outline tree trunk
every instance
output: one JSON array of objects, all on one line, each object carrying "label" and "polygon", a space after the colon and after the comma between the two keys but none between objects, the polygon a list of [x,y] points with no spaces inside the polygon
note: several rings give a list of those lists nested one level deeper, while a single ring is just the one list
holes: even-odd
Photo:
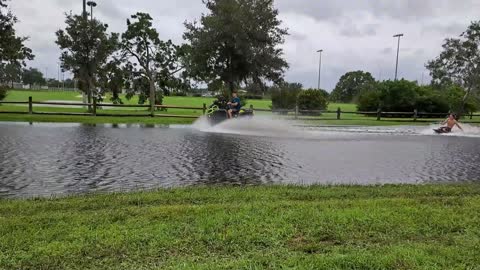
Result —
[{"label": "tree trunk", "polygon": [[150,98],[149,96],[150,104],[150,112],[152,117],[154,116],[155,106],[155,83],[151,75],[149,76],[150,90]]},{"label": "tree trunk", "polygon": [[461,105],[459,113],[458,111],[457,113],[457,117],[460,118],[462,117],[465,112],[465,107],[471,91],[471,89],[469,86],[466,90],[466,92],[462,100],[462,104]]},{"label": "tree trunk", "polygon": [[[93,86],[92,79],[90,78],[88,79],[87,88],[87,103],[90,104],[92,103],[92,96]],[[90,105],[88,105],[88,111],[91,112],[92,112],[92,106]]]},{"label": "tree trunk", "polygon": [[233,81],[229,81],[228,83],[229,87],[229,91],[230,91],[229,95],[231,96],[233,92],[235,89],[235,85]]}]

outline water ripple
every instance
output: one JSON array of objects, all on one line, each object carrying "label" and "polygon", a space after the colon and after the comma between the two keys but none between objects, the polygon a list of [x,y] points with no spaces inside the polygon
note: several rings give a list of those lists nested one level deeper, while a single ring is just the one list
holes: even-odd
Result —
[{"label": "water ripple", "polygon": [[[0,124],[0,197],[20,197],[45,196],[103,191],[118,191],[194,185],[216,185],[220,184],[251,185],[270,183],[321,184],[363,184],[480,181],[480,138],[438,136],[419,136],[415,128],[410,128],[401,135],[373,127],[364,133],[358,133],[359,128],[351,128],[346,132],[336,128],[319,129],[309,128],[282,136],[244,136],[237,134],[201,132],[190,128],[150,128],[128,127],[119,129],[105,126],[73,125],[24,125]],[[292,135],[301,135],[297,139]]]}]

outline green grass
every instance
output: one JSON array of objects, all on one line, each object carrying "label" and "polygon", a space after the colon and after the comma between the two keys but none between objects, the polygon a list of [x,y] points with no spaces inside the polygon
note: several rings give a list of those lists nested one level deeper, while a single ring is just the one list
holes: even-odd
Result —
[{"label": "green grass", "polygon": [[56,199],[16,200],[0,200],[0,269],[477,269],[480,264],[480,184],[456,185],[341,187],[287,187],[283,186],[191,188],[124,194],[91,195]]},{"label": "green grass", "polygon": [[20,91],[14,90],[8,92],[7,96],[4,101],[10,101],[27,102],[29,97],[32,96],[33,100],[36,101],[58,100],[75,101],[82,101],[82,98],[76,96],[82,95],[78,92],[70,92],[64,91],[60,92],[38,91]]}]

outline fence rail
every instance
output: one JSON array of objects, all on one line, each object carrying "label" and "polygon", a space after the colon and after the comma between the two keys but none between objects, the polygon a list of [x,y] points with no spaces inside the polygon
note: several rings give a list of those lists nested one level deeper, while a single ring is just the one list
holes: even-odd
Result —
[{"label": "fence rail", "polygon": [[[342,120],[342,114],[349,114],[371,116],[376,116],[379,121],[383,118],[413,118],[413,121],[417,121],[417,119],[422,118],[440,118],[447,117],[451,112],[440,113],[418,112],[418,110],[414,110],[413,112],[389,112],[383,111],[379,109],[376,111],[342,111],[340,107],[336,111],[326,110],[300,110],[297,105],[294,109],[257,109],[254,111],[267,112],[278,113],[283,114],[294,113],[295,119],[299,119],[301,115],[310,115],[315,114],[319,115],[326,114],[336,114],[336,120]],[[471,119],[470,120],[474,117],[480,116],[480,114],[476,114],[471,113],[463,116]],[[314,118],[309,118],[309,120],[324,120],[324,118],[312,119]]]},{"label": "fence rail", "polygon": [[[24,105],[28,105],[28,112],[16,111],[0,111],[1,114],[27,114],[50,115],[92,116],[125,117],[159,117],[182,118],[191,119],[198,118],[198,115],[183,115],[156,113],[134,114],[123,113],[117,114],[111,113],[97,113],[97,109],[102,107],[135,108],[150,108],[150,105],[116,104],[110,104],[96,103],[95,99],[93,103],[71,102],[51,102],[33,101],[31,96],[28,101],[0,101],[0,104]],[[294,109],[255,109],[256,112],[268,112],[288,115],[289,113],[293,113],[295,119],[310,120],[328,120],[325,118],[315,118],[311,115],[335,114],[337,120],[342,120],[342,115],[357,115],[374,116],[378,120],[394,116],[394,118],[411,118],[415,121],[420,118],[432,117],[441,118],[448,116],[449,112],[441,113],[433,113],[419,112],[415,110],[412,112],[385,112],[379,109],[376,111],[342,111],[340,107],[336,111],[328,110],[300,110],[297,105]],[[67,106],[74,106],[89,107],[89,112],[39,112],[33,110],[34,105]],[[205,116],[208,106],[204,103],[202,107],[183,106],[171,105],[155,105],[154,107],[160,109],[171,109],[200,110]],[[480,115],[471,113],[463,116],[471,119]],[[309,118],[301,118],[301,116],[309,116]],[[250,109],[254,109],[251,104]]]},{"label": "fence rail", "polygon": [[[1,114],[18,114],[53,115],[66,116],[64,115],[73,116],[96,116],[119,117],[158,117],[179,118],[194,119],[198,118],[198,115],[183,115],[169,114],[155,113],[135,114],[121,113],[117,114],[111,113],[97,113],[97,109],[104,107],[133,108],[150,108],[150,105],[144,105],[140,104],[136,105],[130,104],[125,105],[123,104],[110,104],[96,103],[95,99],[93,103],[71,102],[51,102],[33,101],[32,97],[29,97],[29,100],[24,102],[18,101],[0,101],[0,104],[24,105],[28,105],[28,112],[16,111],[0,111]],[[41,112],[33,110],[34,106],[35,105],[64,106],[68,106],[89,107],[89,112]],[[205,102],[202,107],[160,105],[156,105],[153,107],[160,109],[173,109],[196,110],[201,110],[205,116],[207,108]]]}]

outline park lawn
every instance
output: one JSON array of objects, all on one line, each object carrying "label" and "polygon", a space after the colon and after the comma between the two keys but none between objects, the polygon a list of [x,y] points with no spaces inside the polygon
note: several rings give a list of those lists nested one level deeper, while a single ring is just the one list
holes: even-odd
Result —
[{"label": "park lawn", "polygon": [[32,96],[33,101],[61,100],[70,101],[78,101],[78,102],[82,101],[81,94],[80,92],[60,91],[38,91],[16,90],[11,90],[13,91],[8,91],[7,96],[4,101],[27,102],[30,96]]},{"label": "park lawn", "polygon": [[[34,101],[61,100],[70,101],[82,101],[81,93],[77,92],[66,92],[37,91],[17,90],[9,91],[5,101],[22,101],[27,102],[30,95]],[[214,102],[214,98],[200,97],[186,97],[166,96],[163,103],[166,105],[194,107],[202,107],[204,103],[208,106]],[[270,109],[271,104],[271,100],[267,99],[263,100],[255,100],[251,99],[246,102],[248,102],[247,107],[251,105],[258,109]],[[336,110],[340,107],[344,111],[356,111],[356,104],[348,104],[330,103],[328,109],[329,110]],[[138,104],[138,97],[136,96],[129,100],[126,99],[124,94],[120,96],[125,104]],[[110,95],[105,96],[105,102],[109,102]]]},{"label": "park lawn", "polygon": [[186,188],[120,194],[100,194],[52,199],[0,200],[0,269],[476,269],[480,264],[480,210],[480,184],[451,185],[299,187],[281,186]]}]

